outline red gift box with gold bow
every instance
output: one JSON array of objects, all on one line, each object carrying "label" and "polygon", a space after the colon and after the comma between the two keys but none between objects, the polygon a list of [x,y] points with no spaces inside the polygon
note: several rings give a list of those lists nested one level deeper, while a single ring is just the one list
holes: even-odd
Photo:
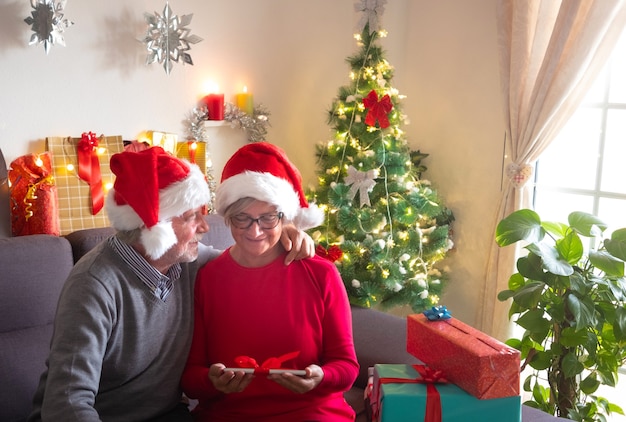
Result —
[{"label": "red gift box with gold bow", "polygon": [[505,397],[519,396],[520,382],[520,355],[519,351],[454,318],[430,321],[424,314],[415,314],[407,316],[407,351],[432,368],[443,371],[446,375],[447,379],[479,399],[489,399]]}]

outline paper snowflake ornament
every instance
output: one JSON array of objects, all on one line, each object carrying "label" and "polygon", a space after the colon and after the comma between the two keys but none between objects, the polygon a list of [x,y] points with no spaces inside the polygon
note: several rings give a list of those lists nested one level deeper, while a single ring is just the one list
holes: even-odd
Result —
[{"label": "paper snowflake ornament", "polygon": [[28,44],[30,45],[43,43],[46,54],[48,54],[51,46],[57,44],[65,46],[65,41],[63,35],[64,30],[75,23],[64,18],[64,11],[66,0],[61,0],[57,3],[53,0],[31,0],[31,5],[33,9],[30,16],[24,19],[27,24],[31,26],[33,33]]},{"label": "paper snowflake ornament", "polygon": [[144,42],[149,53],[147,57],[146,64],[151,64],[157,62],[162,64],[167,74],[170,74],[174,62],[178,63],[179,61],[193,65],[192,56],[186,52],[190,50],[190,44],[195,44],[203,40],[202,38],[190,34],[190,29],[186,28],[192,20],[193,14],[178,16],[173,14],[168,2],[167,1],[161,16],[156,12],[152,15],[148,13],[143,13],[148,24],[148,27]]}]

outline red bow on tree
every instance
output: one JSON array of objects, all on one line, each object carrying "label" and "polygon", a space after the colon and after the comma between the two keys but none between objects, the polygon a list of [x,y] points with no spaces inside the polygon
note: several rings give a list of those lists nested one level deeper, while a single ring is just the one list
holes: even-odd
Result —
[{"label": "red bow on tree", "polygon": [[327,249],[321,245],[317,245],[316,250],[316,254],[332,262],[334,262],[342,258],[343,252],[338,245],[332,245]]},{"label": "red bow on tree", "polygon": [[388,94],[385,94],[379,101],[378,96],[375,90],[372,90],[363,100],[364,106],[369,110],[366,116],[365,123],[370,126],[375,126],[377,120],[378,121],[380,128],[387,128],[389,125],[388,113],[392,110],[393,106],[390,98]]},{"label": "red bow on tree", "polygon": [[78,167],[78,174],[80,178],[89,184],[92,201],[92,214],[95,215],[102,209],[104,202],[104,194],[103,190],[99,159],[97,154],[98,140],[94,132],[82,133],[81,139],[77,145]]}]

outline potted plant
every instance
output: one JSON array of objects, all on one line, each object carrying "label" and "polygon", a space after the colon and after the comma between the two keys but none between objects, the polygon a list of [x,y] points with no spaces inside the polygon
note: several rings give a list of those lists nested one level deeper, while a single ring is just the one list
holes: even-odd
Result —
[{"label": "potted plant", "polygon": [[551,414],[579,421],[605,421],[611,413],[625,414],[621,408],[596,394],[600,385],[616,386],[618,370],[626,361],[626,279],[624,275],[624,263],[626,259],[626,228],[614,231],[608,239],[603,235],[608,226],[597,217],[583,212],[572,212],[568,218],[568,224],[542,221],[537,213],[527,208],[513,213],[499,223],[496,230],[496,241],[501,248],[521,241],[528,253],[517,260],[517,272],[510,277],[507,290],[501,291],[497,297],[501,301],[512,299],[509,315],[524,331],[520,338],[508,339],[507,344],[521,351],[522,370],[528,366],[530,371],[523,384],[523,390],[532,393],[532,398],[526,404]]}]

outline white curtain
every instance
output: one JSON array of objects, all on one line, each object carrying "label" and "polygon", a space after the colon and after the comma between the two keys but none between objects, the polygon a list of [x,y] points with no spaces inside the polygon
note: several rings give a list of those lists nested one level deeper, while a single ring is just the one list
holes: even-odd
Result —
[{"label": "white curtain", "polygon": [[[529,187],[525,183],[531,176],[531,164],[535,162],[574,112],[606,61],[618,39],[626,22],[626,2],[621,0],[497,0],[497,17],[501,83],[506,133],[506,163],[502,195],[492,227],[495,239],[495,227],[500,220],[516,210],[530,207]],[[511,324],[508,319],[509,303],[496,300],[498,292],[507,288],[508,280],[515,268],[515,246],[500,248],[494,241],[491,248],[478,318],[482,330],[503,341],[509,337]]]}]

